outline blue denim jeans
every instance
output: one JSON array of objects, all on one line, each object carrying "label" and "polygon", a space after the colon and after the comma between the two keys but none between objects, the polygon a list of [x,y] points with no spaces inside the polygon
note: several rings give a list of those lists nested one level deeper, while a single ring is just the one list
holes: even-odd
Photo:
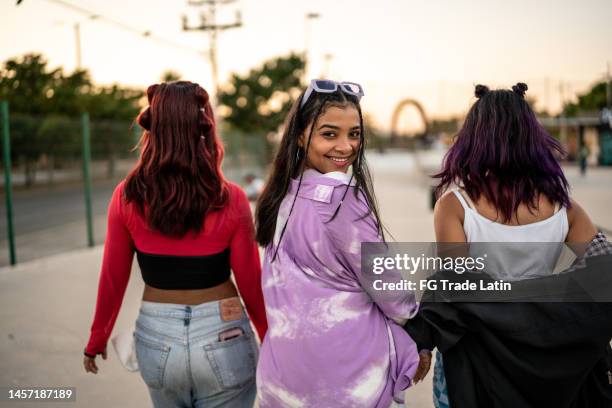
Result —
[{"label": "blue denim jeans", "polygon": [[[134,332],[137,359],[140,373],[149,390],[154,407],[252,407],[256,396],[255,376],[258,350],[256,341],[248,319],[243,310],[243,317],[232,321],[225,321],[221,318],[219,302],[215,301],[192,306],[142,301]],[[242,329],[244,334],[220,342],[219,333],[236,328]]]}]

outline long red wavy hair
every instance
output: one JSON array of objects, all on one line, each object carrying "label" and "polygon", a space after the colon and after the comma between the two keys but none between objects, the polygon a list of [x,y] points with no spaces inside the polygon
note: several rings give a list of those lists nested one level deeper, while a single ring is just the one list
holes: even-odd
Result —
[{"label": "long red wavy hair", "polygon": [[209,212],[223,207],[228,200],[229,188],[221,169],[224,148],[217,137],[214,117],[207,92],[196,83],[180,81],[151,85],[147,90],[149,106],[137,116],[137,121],[144,131],[139,143],[141,150],[140,160],[127,177],[124,190],[126,201],[134,203],[151,228],[165,235],[181,238],[190,231],[197,235],[203,228],[205,215]]}]

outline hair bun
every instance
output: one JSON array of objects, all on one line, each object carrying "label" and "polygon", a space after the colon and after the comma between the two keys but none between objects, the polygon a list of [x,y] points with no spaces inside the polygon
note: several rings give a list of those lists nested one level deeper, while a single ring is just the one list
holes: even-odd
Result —
[{"label": "hair bun", "polygon": [[486,86],[481,84],[477,84],[475,88],[475,92],[474,93],[477,98],[480,98],[489,92],[489,88]]},{"label": "hair bun", "polygon": [[155,93],[159,86],[159,84],[153,84],[148,87],[146,92],[149,104],[151,104],[153,97]]},{"label": "hair bun", "polygon": [[150,107],[148,107],[138,115],[137,119],[137,123],[144,129],[148,131],[152,130],[151,129],[151,114]]},{"label": "hair bun", "polygon": [[209,103],[209,96],[206,90],[200,86],[196,83],[194,83],[195,87],[195,93],[201,105],[204,106]]},{"label": "hair bun", "polygon": [[520,82],[513,86],[512,87],[512,91],[516,93],[522,97],[526,96],[525,95],[525,93],[528,89],[528,88],[527,84]]}]

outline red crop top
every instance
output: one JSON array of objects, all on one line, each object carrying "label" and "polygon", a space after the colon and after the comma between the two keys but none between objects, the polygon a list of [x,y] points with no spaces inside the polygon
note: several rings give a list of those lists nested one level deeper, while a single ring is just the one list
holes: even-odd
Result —
[{"label": "red crop top", "polygon": [[99,280],[97,303],[89,341],[85,350],[88,355],[96,355],[104,350],[115,323],[129,279],[135,250],[151,254],[182,256],[202,256],[220,253],[229,248],[229,263],[247,311],[261,339],[264,337],[267,327],[261,283],[261,267],[258,250],[254,237],[253,221],[248,200],[243,190],[233,183],[229,183],[230,191],[228,202],[222,209],[212,212],[205,217],[203,230],[198,235],[188,234],[181,238],[172,238],[151,230],[144,219],[137,211],[133,203],[127,203],[123,197],[124,180],[116,187],[108,207],[108,224],[101,270]]}]

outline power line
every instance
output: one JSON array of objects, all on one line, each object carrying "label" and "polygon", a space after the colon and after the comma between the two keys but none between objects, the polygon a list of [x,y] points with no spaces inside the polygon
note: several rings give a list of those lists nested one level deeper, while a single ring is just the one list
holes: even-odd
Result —
[{"label": "power line", "polygon": [[[85,15],[92,20],[99,20],[123,30],[131,33],[165,45],[202,56],[204,54],[197,49],[184,45],[154,34],[149,30],[142,30],[129,25],[121,21],[108,17],[104,15],[87,9],[81,6],[74,5],[63,0],[46,0],[70,9],[78,13]],[[22,0],[17,3],[18,5]]]}]

